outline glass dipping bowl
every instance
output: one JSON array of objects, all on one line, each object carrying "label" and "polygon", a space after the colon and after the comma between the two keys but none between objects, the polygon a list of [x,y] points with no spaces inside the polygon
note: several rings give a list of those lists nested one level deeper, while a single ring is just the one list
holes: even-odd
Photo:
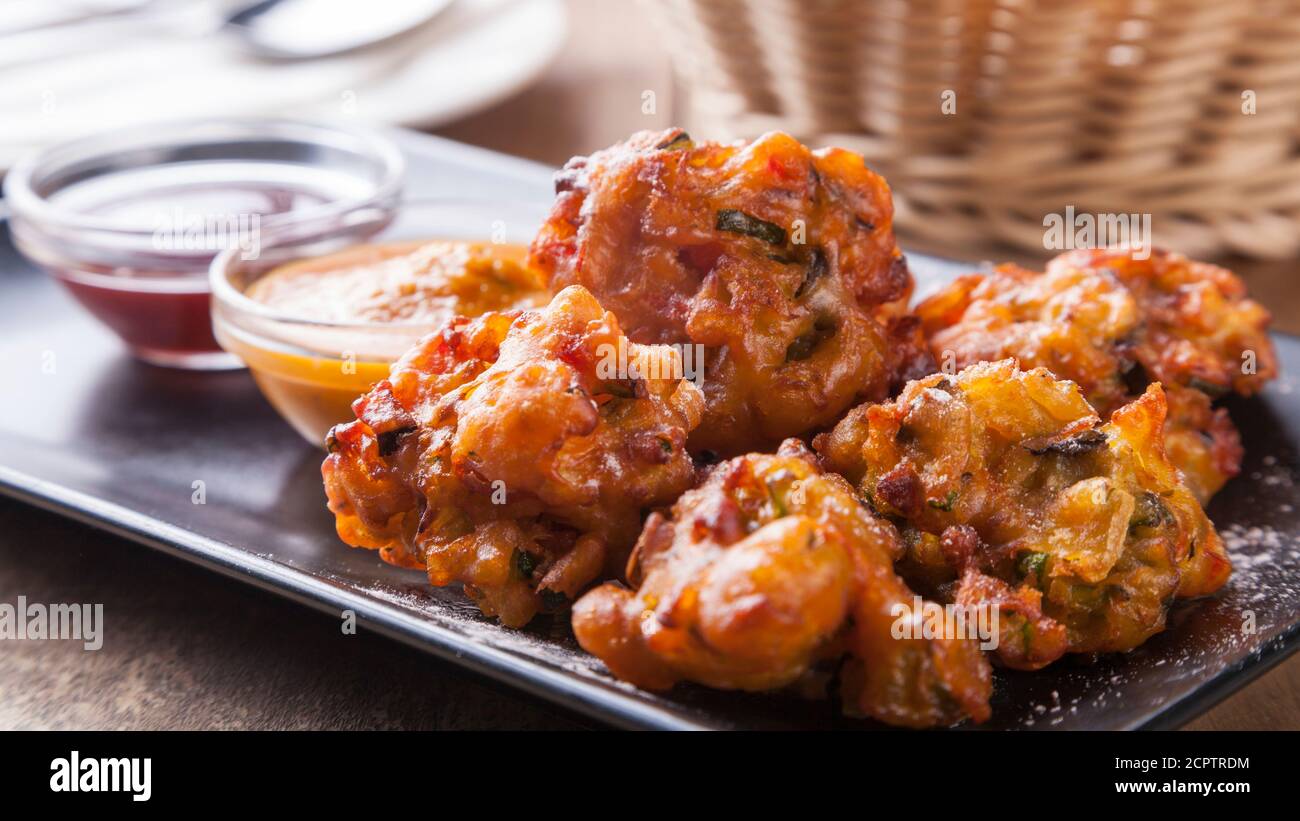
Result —
[{"label": "glass dipping bowl", "polygon": [[212,261],[213,325],[218,343],[246,364],[264,395],[286,421],[309,442],[323,448],[330,427],[353,419],[352,402],[377,382],[387,378],[390,366],[422,337],[438,329],[443,322],[350,322],[324,321],[281,311],[247,296],[245,292],[258,279],[282,265],[335,253],[358,244],[355,238],[358,230],[367,235],[366,244],[384,244],[428,240],[459,240],[527,246],[547,215],[549,204],[466,200],[427,199],[402,202],[391,219],[365,226],[353,225],[345,235],[305,241],[291,238],[264,244],[257,259],[244,259],[237,248],[224,251]]},{"label": "glass dipping bowl", "polygon": [[400,194],[405,164],[399,149],[389,140],[364,129],[277,119],[209,119],[166,122],[113,131],[57,145],[24,158],[8,173],[3,190],[12,210],[11,233],[19,251],[59,280],[80,303],[121,338],[137,358],[156,365],[195,369],[240,368],[240,361],[221,350],[212,333],[208,271],[215,254],[231,246],[254,256],[261,244],[278,235],[339,234],[353,226],[373,227],[376,214],[390,214]]}]

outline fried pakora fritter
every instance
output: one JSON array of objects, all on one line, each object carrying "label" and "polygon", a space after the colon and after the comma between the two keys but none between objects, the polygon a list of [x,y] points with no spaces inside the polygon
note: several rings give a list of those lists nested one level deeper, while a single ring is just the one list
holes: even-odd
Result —
[{"label": "fried pakora fritter", "polygon": [[1135,363],[1131,338],[1142,322],[1140,309],[1132,294],[1111,274],[1079,268],[1056,269],[1050,274],[1041,274],[1008,263],[987,274],[973,274],[960,277],[917,305],[916,311],[938,363],[948,373],[981,362],[1013,358],[1024,368],[1042,367],[1078,384],[1088,402],[1106,413],[1123,404],[1130,391],[1125,377]]},{"label": "fried pakora fritter", "polygon": [[807,674],[817,662],[847,659],[841,669],[841,697],[845,711],[908,727],[949,724],[968,716],[981,721],[989,716],[990,670],[977,641],[965,639],[894,638],[897,606],[913,608],[913,594],[891,567],[902,550],[893,527],[866,510],[842,477],[822,472],[803,443],[789,439],[776,455],[748,454],[715,466],[701,485],[681,496],[669,515],[651,514],[626,573],[635,590],[608,583],[584,595],[573,608],[573,628],[582,647],[603,660],[617,676],[647,689],[665,689],[684,679],[724,689],[766,690],[789,685]]},{"label": "fried pakora fritter", "polygon": [[886,181],[867,168],[861,155],[834,148],[812,151],[788,135],[773,132],[747,144],[695,143],[680,129],[655,134],[644,132],[601,152],[571,160],[556,177],[557,196],[551,215],[532,244],[531,262],[557,286],[583,284],[617,315],[634,342],[703,345],[706,416],[689,441],[692,449],[731,455],[773,447],[783,439],[829,425],[858,400],[884,398],[891,386],[934,369],[914,319],[903,314],[913,281],[892,233],[892,201]]},{"label": "fried pakora fritter", "polygon": [[1074,269],[1111,273],[1133,295],[1140,309],[1142,326],[1132,338],[1133,356],[1151,380],[1170,386],[1192,387],[1214,398],[1230,392],[1250,397],[1277,375],[1276,354],[1266,331],[1272,317],[1264,307],[1248,298],[1244,282],[1229,270],[1215,265],[1194,261],[1182,255],[1157,249],[1145,260],[1122,248],[1072,251],[1048,262],[1047,274]]},{"label": "fried pakora fritter", "polygon": [[699,389],[679,376],[683,367],[674,348],[628,343],[615,319],[583,288],[565,288],[543,309],[458,318],[414,347],[392,368],[391,375],[354,403],[357,421],[333,428],[322,472],[340,537],[350,545],[378,549],[387,562],[426,569],[433,585],[461,584],[483,612],[510,626],[524,625],[538,610],[560,608],[596,579],[619,572],[640,530],[643,508],[670,503],[692,483],[694,466],[685,449],[686,437],[702,417],[703,399]]},{"label": "fried pakora fritter", "polygon": [[1011,356],[1024,368],[1045,367],[1059,377],[1076,382],[1098,413],[1105,417],[1141,393],[1152,380],[1162,383],[1169,393],[1170,412],[1166,425],[1167,451],[1203,504],[1239,470],[1241,451],[1238,434],[1225,413],[1213,410],[1208,401],[1230,391],[1251,395],[1276,374],[1276,357],[1267,333],[1269,314],[1246,296],[1243,283],[1229,271],[1157,249],[1144,261],[1123,250],[1072,251],[1051,261],[1042,275],[1013,265],[1002,265],[989,274],[962,277],[916,306],[936,359],[948,370]]},{"label": "fried pakora fritter", "polygon": [[965,604],[995,601],[1001,611],[999,658],[1011,667],[1039,668],[1063,653],[1129,651],[1162,629],[1173,598],[1205,595],[1220,588],[1232,570],[1225,549],[1201,507],[1164,453],[1165,393],[1156,382],[1139,398],[1115,411],[1104,425],[1073,382],[1058,380],[1044,368],[1021,371],[1012,360],[972,365],[955,375],[938,374],[908,384],[896,401],[854,409],[837,427],[814,442],[828,468],[845,474],[879,512],[898,521],[908,551],[898,569],[924,591]]},{"label": "fried pakora fritter", "polygon": [[1168,387],[1165,392],[1168,409],[1165,425],[1165,449],[1170,462],[1178,468],[1186,484],[1203,506],[1232,478],[1240,473],[1244,451],[1239,433],[1230,418],[1227,409],[1213,407],[1211,398],[1197,389]]}]

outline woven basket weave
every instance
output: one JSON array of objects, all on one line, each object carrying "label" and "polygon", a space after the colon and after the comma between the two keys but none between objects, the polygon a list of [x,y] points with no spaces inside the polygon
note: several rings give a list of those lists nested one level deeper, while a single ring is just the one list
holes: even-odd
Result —
[{"label": "woven basket weave", "polygon": [[1300,255],[1300,0],[656,0],[680,87],[687,92],[686,124],[711,138],[751,137],[771,129],[786,130],[813,144],[834,144],[860,151],[894,188],[899,231],[928,245],[967,253],[1002,242],[1044,255],[1044,216],[1073,206],[1077,213],[1150,213],[1156,242],[1199,257],[1237,252],[1261,259]]}]

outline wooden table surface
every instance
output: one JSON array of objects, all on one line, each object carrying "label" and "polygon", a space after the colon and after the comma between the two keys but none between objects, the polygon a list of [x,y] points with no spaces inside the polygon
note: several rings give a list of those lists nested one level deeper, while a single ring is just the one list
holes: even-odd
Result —
[{"label": "wooden table surface", "polygon": [[[73,642],[11,641],[0,647],[0,728],[515,729],[577,729],[590,726],[585,719],[468,674],[406,646],[370,634],[342,635],[338,620],[90,528],[10,500],[0,499],[0,601],[91,601],[105,604],[105,644],[98,652],[84,652]],[[441,135],[554,164],[612,142],[634,130],[672,124],[672,86],[668,66],[639,5],[629,0],[571,0],[571,44],[537,85],[495,108],[438,131]],[[1300,658],[1297,654],[1189,725],[1197,729],[1300,729]],[[1300,299],[1289,285],[1293,263],[1235,266],[1276,314],[1278,328],[1300,332]],[[656,92],[656,111],[645,114],[641,103],[645,90]]]}]

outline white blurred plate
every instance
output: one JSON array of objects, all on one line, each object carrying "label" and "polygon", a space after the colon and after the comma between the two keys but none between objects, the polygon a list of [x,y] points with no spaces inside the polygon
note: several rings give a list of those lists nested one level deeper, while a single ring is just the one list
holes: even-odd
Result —
[{"label": "white blurred plate", "polygon": [[347,119],[428,129],[450,122],[501,101],[537,79],[559,51],[568,29],[562,0],[459,0],[429,25],[389,45],[318,60],[274,64],[249,57],[223,36],[164,35],[154,31],[77,53],[68,53],[0,71],[0,169],[7,168],[22,154],[34,148],[112,128],[181,117],[274,115],[324,119]]}]

